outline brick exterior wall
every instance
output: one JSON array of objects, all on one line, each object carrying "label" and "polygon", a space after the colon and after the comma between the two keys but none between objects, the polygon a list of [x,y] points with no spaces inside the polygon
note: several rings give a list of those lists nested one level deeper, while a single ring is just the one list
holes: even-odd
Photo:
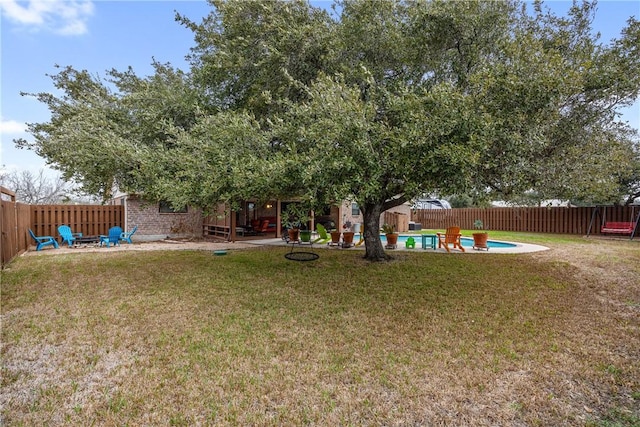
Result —
[{"label": "brick exterior wall", "polygon": [[[112,204],[123,204],[125,208],[125,230],[130,230],[137,225],[138,229],[133,238],[142,241],[160,240],[166,238],[201,238],[203,234],[203,216],[201,210],[189,207],[187,213],[159,213],[159,203],[150,203],[145,201],[138,196],[131,195],[123,196],[113,199]],[[358,215],[353,215],[351,202],[345,202],[340,206],[332,206],[330,214],[335,221],[339,231],[343,230],[342,226],[347,221],[351,221],[353,231],[355,224],[362,224],[364,220],[362,213]],[[270,216],[276,216],[276,202],[272,202],[270,209],[263,206],[256,206],[256,211],[252,212],[253,216],[259,217]],[[410,218],[411,210],[410,205],[406,204],[394,208],[389,211],[405,214]],[[238,225],[243,225],[245,218],[239,218]],[[384,223],[384,212],[381,216],[380,225]]]},{"label": "brick exterior wall", "polygon": [[[344,231],[343,226],[346,222],[350,222],[352,225],[351,231],[355,231],[356,224],[360,224],[364,222],[364,218],[361,211],[359,215],[353,215],[352,210],[352,202],[344,202],[340,207],[339,215],[340,213],[339,224],[340,226],[339,231]],[[333,207],[332,209],[332,215],[334,212]]]},{"label": "brick exterior wall", "polygon": [[123,204],[125,207],[125,227],[127,231],[131,230],[135,225],[139,226],[133,238],[134,240],[147,241],[158,240],[166,238],[201,238],[203,235],[203,218],[201,210],[188,207],[186,213],[160,213],[159,203],[152,203],[145,201],[138,196],[120,196],[114,200],[114,204]]}]

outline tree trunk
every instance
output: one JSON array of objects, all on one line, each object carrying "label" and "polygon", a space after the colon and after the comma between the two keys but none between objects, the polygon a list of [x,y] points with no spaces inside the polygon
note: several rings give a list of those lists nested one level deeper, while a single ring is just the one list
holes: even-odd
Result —
[{"label": "tree trunk", "polygon": [[379,236],[380,234],[380,216],[382,212],[382,203],[378,203],[368,204],[368,203],[361,207],[364,218],[364,230],[365,252],[364,258],[370,261],[383,261],[388,259],[389,257],[385,252]]}]

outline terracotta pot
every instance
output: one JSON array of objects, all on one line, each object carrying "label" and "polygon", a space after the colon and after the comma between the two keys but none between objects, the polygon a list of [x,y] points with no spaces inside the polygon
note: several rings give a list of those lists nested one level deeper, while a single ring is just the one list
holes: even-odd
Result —
[{"label": "terracotta pot", "polygon": [[352,244],[353,242],[354,234],[356,233],[352,232],[343,232],[343,243],[346,244]]},{"label": "terracotta pot", "polygon": [[387,240],[387,245],[397,245],[397,242],[399,234],[397,233],[390,233],[385,235]]},{"label": "terracotta pot", "polygon": [[488,250],[487,242],[488,238],[488,233],[484,232],[480,233],[473,233],[474,244],[473,247],[475,249],[486,249]]},{"label": "terracotta pot", "polygon": [[299,229],[295,228],[291,228],[293,229],[288,229],[289,241],[297,241],[299,238]]},{"label": "terracotta pot", "polygon": [[334,244],[338,244],[340,241],[341,232],[337,231],[331,231],[330,233],[332,242],[330,243]]}]

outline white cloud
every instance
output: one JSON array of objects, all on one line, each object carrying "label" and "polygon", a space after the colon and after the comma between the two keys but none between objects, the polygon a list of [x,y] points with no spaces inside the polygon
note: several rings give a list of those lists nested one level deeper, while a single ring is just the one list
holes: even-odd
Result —
[{"label": "white cloud", "polygon": [[18,134],[26,132],[26,127],[25,123],[23,123],[13,120],[6,120],[2,119],[0,122],[0,135],[9,134]]},{"label": "white cloud", "polygon": [[89,0],[29,0],[28,2],[13,0],[0,0],[0,10],[6,18],[20,25],[27,26],[33,31],[44,30],[50,31],[63,35],[80,35],[87,32],[86,20],[93,14],[94,8],[93,3]]}]

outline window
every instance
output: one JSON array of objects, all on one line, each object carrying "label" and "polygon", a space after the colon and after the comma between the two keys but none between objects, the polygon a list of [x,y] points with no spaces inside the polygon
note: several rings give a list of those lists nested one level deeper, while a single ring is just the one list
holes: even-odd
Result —
[{"label": "window", "polygon": [[187,207],[178,210],[173,208],[169,202],[165,201],[160,201],[159,204],[159,213],[187,213]]},{"label": "window", "polygon": [[351,206],[352,211],[351,215],[354,216],[359,216],[360,214],[360,210],[358,204],[354,202],[353,204],[352,202],[352,208]]}]

